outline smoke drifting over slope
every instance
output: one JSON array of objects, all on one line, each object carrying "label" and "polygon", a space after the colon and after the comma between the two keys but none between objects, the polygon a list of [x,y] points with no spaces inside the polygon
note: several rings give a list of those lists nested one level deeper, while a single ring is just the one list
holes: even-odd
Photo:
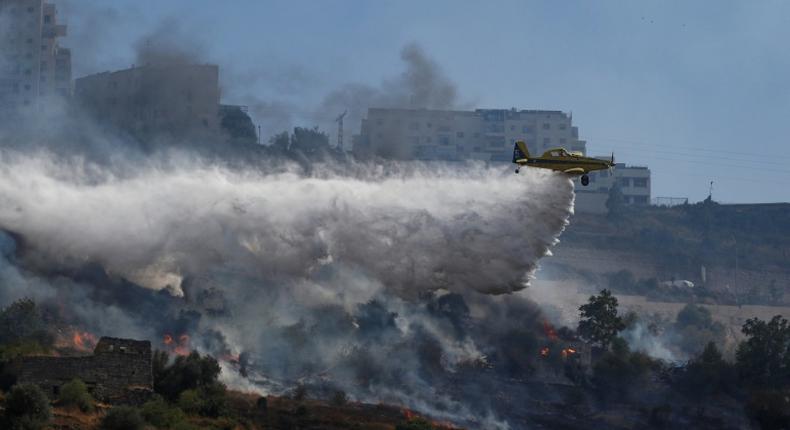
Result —
[{"label": "smoke drifting over slope", "polygon": [[[487,328],[474,335],[463,321],[475,314],[491,323],[524,327],[537,323],[540,312],[514,295],[503,300],[489,296],[524,289],[528,276],[562,230],[571,211],[572,183],[562,176],[537,171],[515,176],[507,170],[474,165],[448,167],[417,164],[354,166],[346,176],[318,167],[307,177],[287,168],[272,173],[230,171],[221,167],[183,162],[167,168],[142,168],[138,174],[119,177],[104,169],[53,161],[45,157],[5,157],[0,164],[0,227],[23,238],[17,251],[6,236],[1,277],[9,284],[2,305],[25,294],[45,301],[55,298],[72,310],[76,322],[97,333],[158,339],[165,331],[190,334],[192,347],[216,354],[245,352],[250,379],[245,384],[277,392],[276,381],[327,379],[359,400],[395,402],[453,419],[472,419],[491,410],[483,403],[470,410],[470,399],[444,399],[430,382],[434,371],[453,372],[459,366],[484,360],[497,349]],[[431,290],[438,304],[426,307],[423,297]],[[227,380],[239,385],[242,378],[226,370]],[[498,318],[511,313],[517,314],[505,323]],[[149,288],[148,294],[124,278]]]}]

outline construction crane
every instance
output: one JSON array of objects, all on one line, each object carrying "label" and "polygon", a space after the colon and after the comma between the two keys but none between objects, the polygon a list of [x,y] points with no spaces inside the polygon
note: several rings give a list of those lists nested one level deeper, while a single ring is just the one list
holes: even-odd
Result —
[{"label": "construction crane", "polygon": [[346,110],[335,119],[338,124],[338,128],[337,149],[339,151],[344,151],[343,142],[343,120],[347,113],[347,110]]}]

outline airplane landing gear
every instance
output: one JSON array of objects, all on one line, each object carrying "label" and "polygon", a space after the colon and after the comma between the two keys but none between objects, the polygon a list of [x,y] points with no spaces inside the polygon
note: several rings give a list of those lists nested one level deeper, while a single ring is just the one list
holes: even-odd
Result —
[{"label": "airplane landing gear", "polygon": [[589,183],[589,179],[588,175],[583,175],[581,178],[581,183],[583,186],[587,186]]},{"label": "airplane landing gear", "polygon": [[519,168],[516,168],[515,171],[516,174],[519,174],[520,170]]}]

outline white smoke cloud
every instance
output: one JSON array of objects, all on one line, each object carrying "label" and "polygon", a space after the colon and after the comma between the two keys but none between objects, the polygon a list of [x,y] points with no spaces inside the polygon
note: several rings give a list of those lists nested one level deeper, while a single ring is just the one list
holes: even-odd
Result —
[{"label": "white smoke cloud", "polygon": [[[176,167],[166,170],[150,168],[133,177],[117,178],[110,173],[73,165],[56,164],[45,158],[6,159],[0,166],[0,226],[25,236],[29,246],[46,259],[64,264],[97,261],[110,271],[154,289],[176,282],[183,276],[205,273],[207,269],[232,266],[250,276],[302,284],[296,293],[323,303],[333,294],[355,295],[375,284],[404,295],[442,288],[454,291],[473,290],[489,293],[513,292],[525,288],[526,275],[533,270],[566,223],[572,194],[570,182],[558,175],[530,171],[518,176],[475,164],[453,169],[442,165],[392,173],[369,171],[354,179],[328,173],[323,177],[304,177],[290,171],[270,175],[246,171],[238,172],[211,166]],[[370,281],[359,287],[352,281],[360,276]],[[326,289],[328,284],[343,283],[342,289]]]}]

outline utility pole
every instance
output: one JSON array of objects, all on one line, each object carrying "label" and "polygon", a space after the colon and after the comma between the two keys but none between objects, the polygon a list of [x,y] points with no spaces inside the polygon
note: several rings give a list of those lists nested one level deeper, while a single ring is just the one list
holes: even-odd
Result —
[{"label": "utility pole", "polygon": [[346,110],[335,119],[338,124],[338,131],[337,146],[337,150],[341,152],[344,150],[343,139],[343,120],[347,113],[347,110]]},{"label": "utility pole", "polygon": [[736,303],[740,309],[741,305],[739,296],[738,273],[738,246],[737,239],[733,236],[735,243],[735,273],[734,280],[736,295]]}]

